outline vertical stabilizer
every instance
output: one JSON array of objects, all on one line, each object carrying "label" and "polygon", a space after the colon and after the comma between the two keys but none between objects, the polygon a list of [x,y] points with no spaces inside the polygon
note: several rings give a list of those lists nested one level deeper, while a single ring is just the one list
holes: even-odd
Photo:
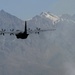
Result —
[{"label": "vertical stabilizer", "polygon": [[27,34],[27,21],[25,21],[25,34]]}]

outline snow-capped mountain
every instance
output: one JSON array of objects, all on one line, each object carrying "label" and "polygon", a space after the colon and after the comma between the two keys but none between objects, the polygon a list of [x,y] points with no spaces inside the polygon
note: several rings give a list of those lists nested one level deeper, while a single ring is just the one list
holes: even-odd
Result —
[{"label": "snow-capped mountain", "polygon": [[40,15],[43,17],[45,17],[49,19],[53,22],[53,24],[57,22],[58,20],[59,22],[59,17],[49,12],[42,12]]},{"label": "snow-capped mountain", "polygon": [[[23,40],[22,39],[18,39],[14,36],[6,35],[4,36],[0,35],[0,75],[73,75],[75,72],[74,73],[75,65],[75,26],[74,19],[70,18],[72,19],[65,18],[65,16],[63,17],[59,17],[52,14],[48,12],[46,13],[47,12],[43,13],[42,13],[39,15],[34,16],[32,19],[28,20],[28,25],[27,27],[32,29],[32,30],[36,28],[36,27],[40,27],[42,29],[56,28],[56,30],[55,31],[51,31],[38,34],[33,34],[29,35],[27,39]],[[23,30],[24,26],[24,21],[23,21],[12,15],[2,10],[1,12],[0,10],[0,28],[3,28],[3,26],[6,30],[8,27],[8,30],[12,28],[14,28],[16,30],[17,28]],[[73,16],[72,16],[73,18],[75,17]],[[53,23],[54,22],[56,23]]]}]

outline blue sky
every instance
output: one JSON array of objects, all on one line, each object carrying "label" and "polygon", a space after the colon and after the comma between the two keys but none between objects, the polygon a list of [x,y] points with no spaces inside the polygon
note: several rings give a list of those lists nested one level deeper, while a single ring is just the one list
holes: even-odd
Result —
[{"label": "blue sky", "polygon": [[42,12],[51,11],[49,12],[56,14],[56,15],[60,14],[58,15],[66,13],[73,14],[75,13],[75,0],[0,0],[0,11],[2,9],[9,13],[18,17],[23,20],[29,19],[36,15],[40,14]]}]

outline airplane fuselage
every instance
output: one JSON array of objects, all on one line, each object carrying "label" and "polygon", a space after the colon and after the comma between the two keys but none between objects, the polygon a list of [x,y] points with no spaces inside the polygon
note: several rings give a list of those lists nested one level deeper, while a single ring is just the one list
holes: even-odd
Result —
[{"label": "airplane fuselage", "polygon": [[16,36],[19,40],[21,38],[22,39],[26,39],[27,38],[29,34],[24,33],[26,32],[22,33],[21,32],[17,34],[16,35]]}]

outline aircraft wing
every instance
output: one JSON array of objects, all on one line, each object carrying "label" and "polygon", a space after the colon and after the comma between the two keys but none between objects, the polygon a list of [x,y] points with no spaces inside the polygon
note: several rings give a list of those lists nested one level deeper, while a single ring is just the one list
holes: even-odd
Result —
[{"label": "aircraft wing", "polygon": [[21,32],[23,32],[18,30],[16,31],[0,31],[0,35],[4,34],[2,35],[7,34],[11,34],[9,35],[14,34],[16,34]]},{"label": "aircraft wing", "polygon": [[[33,30],[27,30],[27,33],[30,34],[39,34],[40,32],[53,31],[57,29],[35,29]],[[0,30],[0,35],[8,34],[12,35],[20,33],[23,33],[24,31],[17,30],[15,31],[6,31],[2,30],[1,32]]]},{"label": "aircraft wing", "polygon": [[34,33],[37,34],[38,33],[39,34],[41,32],[49,31],[53,31],[57,29],[42,29],[44,30],[38,29],[34,29],[36,30],[28,30],[27,33],[30,34]]}]

